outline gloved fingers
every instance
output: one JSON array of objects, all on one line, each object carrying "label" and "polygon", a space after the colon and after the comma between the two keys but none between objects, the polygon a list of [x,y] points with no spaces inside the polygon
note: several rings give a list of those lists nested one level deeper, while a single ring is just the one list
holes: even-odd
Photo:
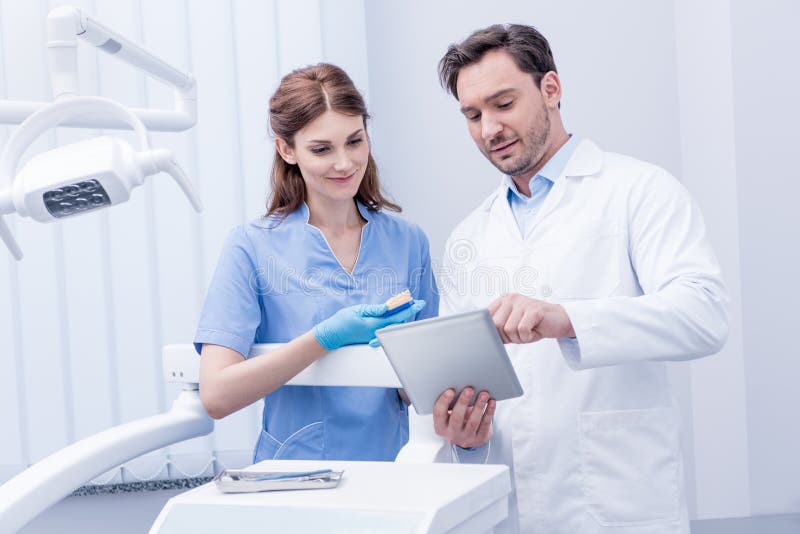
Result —
[{"label": "gloved fingers", "polygon": [[365,304],[360,307],[359,313],[363,317],[379,317],[386,313],[387,309],[386,304]]},{"label": "gloved fingers", "polygon": [[425,307],[427,301],[421,300],[414,300],[413,304],[407,308],[386,318],[391,321],[388,324],[394,324],[404,322],[415,315]]},{"label": "gloved fingers", "polygon": [[369,343],[370,346],[374,348],[382,347],[380,342],[377,338],[373,338]]}]

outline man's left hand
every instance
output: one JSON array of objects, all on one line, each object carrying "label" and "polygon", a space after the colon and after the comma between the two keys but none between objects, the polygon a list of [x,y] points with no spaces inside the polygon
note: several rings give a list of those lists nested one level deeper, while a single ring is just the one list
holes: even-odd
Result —
[{"label": "man's left hand", "polygon": [[450,405],[456,397],[456,392],[450,388],[440,395],[435,404],[433,410],[434,429],[436,434],[446,439],[452,444],[465,448],[481,447],[492,438],[492,420],[496,407],[496,402],[485,390],[479,393],[474,405],[469,406],[475,394],[474,389],[468,386],[462,390],[451,410]]},{"label": "man's left hand", "polygon": [[545,338],[575,337],[575,333],[570,320],[563,306],[526,297],[519,294],[508,294],[499,298],[490,304],[488,308],[500,336],[504,343],[513,343],[518,344],[535,342]]}]

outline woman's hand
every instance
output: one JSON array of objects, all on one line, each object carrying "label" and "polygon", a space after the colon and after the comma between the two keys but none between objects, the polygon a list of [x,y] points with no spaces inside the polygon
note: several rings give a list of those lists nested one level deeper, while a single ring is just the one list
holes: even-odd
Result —
[{"label": "woman's hand", "polygon": [[346,345],[368,343],[374,338],[375,331],[390,325],[401,323],[417,314],[426,304],[424,300],[414,300],[413,304],[404,310],[388,316],[382,316],[387,310],[386,304],[374,305],[362,304],[343,308],[327,319],[314,326],[313,333],[317,341],[327,350],[333,350]]}]

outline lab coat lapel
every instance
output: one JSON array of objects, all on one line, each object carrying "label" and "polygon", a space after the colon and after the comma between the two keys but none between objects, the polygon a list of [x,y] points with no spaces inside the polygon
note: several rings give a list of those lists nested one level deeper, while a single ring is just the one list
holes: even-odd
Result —
[{"label": "lab coat lapel", "polygon": [[552,188],[538,212],[524,237],[526,241],[539,223],[557,207],[563,198],[569,185],[569,178],[588,176],[599,172],[602,168],[602,152],[594,143],[588,140],[583,140],[578,145],[561,174],[557,178]]},{"label": "lab coat lapel", "polygon": [[517,223],[510,206],[507,197],[507,187],[504,182],[497,189],[490,207],[489,205],[490,216],[490,220],[495,221],[499,224],[503,236],[507,235],[511,242],[518,245],[522,243],[522,236]]}]

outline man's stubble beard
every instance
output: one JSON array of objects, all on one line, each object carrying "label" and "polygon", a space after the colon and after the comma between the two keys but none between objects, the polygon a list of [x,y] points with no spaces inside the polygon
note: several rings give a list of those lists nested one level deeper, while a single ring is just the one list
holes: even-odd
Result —
[{"label": "man's stubble beard", "polygon": [[523,175],[530,171],[538,165],[544,155],[549,137],[551,122],[546,107],[543,106],[544,116],[544,127],[537,130],[535,122],[525,135],[523,139],[523,146],[528,149],[519,157],[518,162],[511,167],[507,165],[504,166],[502,161],[498,162],[489,157],[490,162],[503,173],[513,177]]}]

